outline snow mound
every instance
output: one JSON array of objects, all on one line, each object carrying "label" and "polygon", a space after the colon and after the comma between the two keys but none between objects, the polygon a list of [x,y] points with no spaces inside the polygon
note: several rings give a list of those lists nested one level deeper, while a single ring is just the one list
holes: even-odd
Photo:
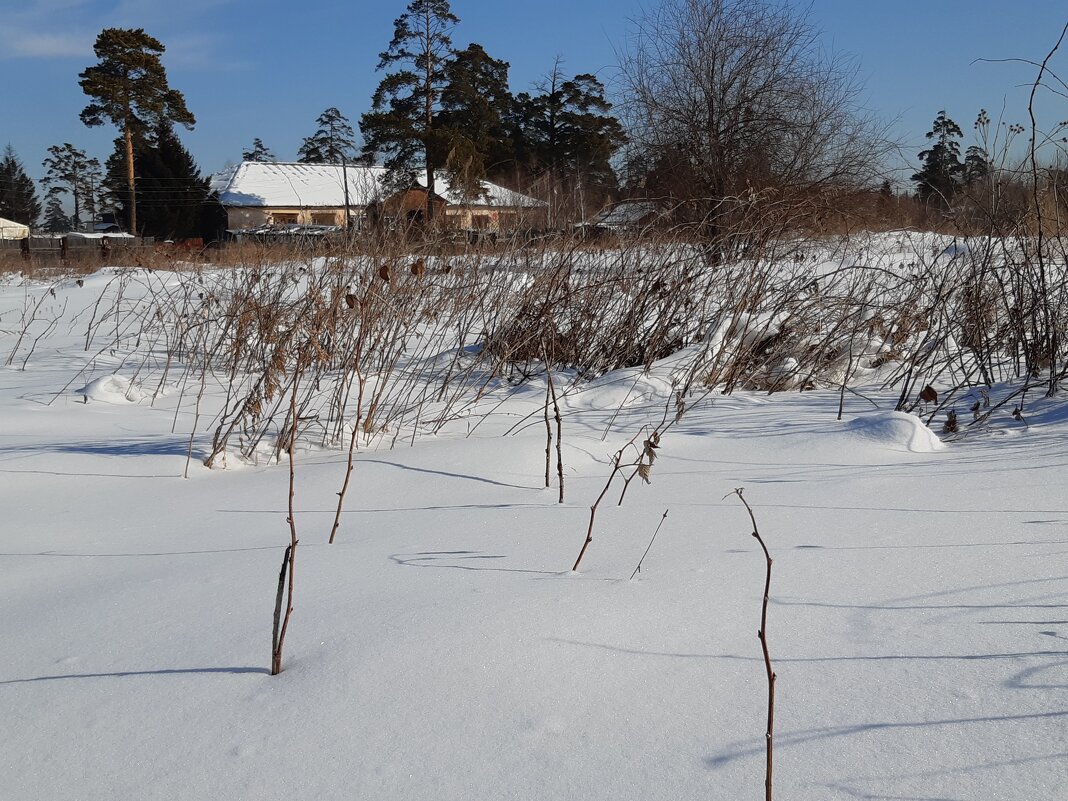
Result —
[{"label": "snow mound", "polygon": [[891,411],[871,414],[856,418],[847,424],[847,431],[855,438],[894,450],[902,450],[915,453],[929,453],[945,449],[945,445],[934,432],[923,423],[917,416],[902,412]]},{"label": "snow mound", "polygon": [[673,389],[671,382],[663,378],[646,373],[642,368],[634,368],[615,371],[592,381],[578,394],[570,405],[590,409],[613,409],[637,407],[660,403],[672,395]]},{"label": "snow mound", "polygon": [[86,386],[75,390],[75,394],[83,396],[87,402],[91,400],[109,403],[135,403],[143,400],[146,396],[144,392],[127,378],[116,374],[96,378]]}]

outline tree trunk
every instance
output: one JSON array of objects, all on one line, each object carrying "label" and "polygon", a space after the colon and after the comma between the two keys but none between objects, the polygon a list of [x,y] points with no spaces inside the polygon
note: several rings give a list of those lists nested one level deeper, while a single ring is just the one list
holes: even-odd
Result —
[{"label": "tree trunk", "polygon": [[132,135],[128,122],[124,128],[125,149],[126,153],[127,179],[130,207],[130,233],[137,236],[137,224],[134,173],[134,159]]},{"label": "tree trunk", "polygon": [[80,179],[75,160],[75,166],[73,172],[74,177],[72,190],[73,200],[74,222],[73,229],[77,232],[80,226]]},{"label": "tree trunk", "polygon": [[433,79],[434,59],[432,35],[432,21],[430,8],[428,4],[425,10],[425,25],[424,32],[426,37],[425,80],[424,86],[425,104],[424,140],[427,192],[425,218],[428,226],[434,222],[434,202],[435,168],[432,151],[433,110],[434,101],[433,90]]}]

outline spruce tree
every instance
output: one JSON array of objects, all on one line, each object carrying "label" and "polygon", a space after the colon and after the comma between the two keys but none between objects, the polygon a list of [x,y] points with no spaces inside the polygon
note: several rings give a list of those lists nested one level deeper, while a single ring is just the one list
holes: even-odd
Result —
[{"label": "spruce tree", "polygon": [[71,226],[75,231],[80,227],[83,210],[95,215],[95,193],[101,182],[100,162],[95,158],[88,158],[85,152],[68,143],[48,148],[49,156],[41,163],[47,171],[41,183],[48,188],[48,196],[71,194],[73,201],[73,214],[70,221]]},{"label": "spruce tree", "polygon": [[59,193],[49,192],[45,205],[44,215],[44,229],[50,233],[65,233],[71,231],[71,218],[69,218],[63,208]]},{"label": "spruce tree", "polygon": [[922,169],[911,177],[916,182],[920,199],[926,203],[932,200],[939,206],[948,207],[961,183],[964,167],[960,158],[960,140],[962,132],[958,125],[942,110],[938,114],[931,129],[925,137],[935,143],[928,149],[917,154],[923,163]]},{"label": "spruce tree", "polygon": [[989,156],[987,152],[982,146],[972,145],[967,148],[963,164],[962,175],[964,184],[970,186],[986,177],[991,171]]},{"label": "spruce tree", "polygon": [[83,123],[91,127],[110,122],[120,130],[123,139],[130,230],[138,234],[136,195],[134,191],[135,171],[134,136],[163,124],[178,123],[191,130],[196,120],[187,108],[183,95],[170,87],[160,57],[165,51],[164,45],[141,29],[107,28],[99,34],[94,45],[94,52],[99,62],[80,73],[80,87],[92,100],[80,114]]},{"label": "spruce tree", "polygon": [[251,148],[242,152],[242,158],[245,161],[262,162],[272,162],[276,161],[276,157],[264,144],[260,138],[254,138]]},{"label": "spruce tree", "polygon": [[316,122],[318,128],[314,134],[305,138],[298,152],[298,161],[302,163],[321,163],[340,164],[351,159],[355,149],[354,133],[349,121],[336,107],[330,107],[319,116]]},{"label": "spruce tree", "polygon": [[35,225],[41,212],[41,206],[34,183],[26,173],[12,146],[8,144],[0,161],[0,217],[31,226]]},{"label": "spruce tree", "polygon": [[125,141],[117,138],[114,151],[107,161],[107,187],[113,199],[121,209],[122,217],[127,220],[134,206],[140,210],[141,229],[144,235],[164,239],[192,238],[203,235],[201,223],[205,205],[209,203],[209,180],[202,177],[196,162],[178,138],[172,125],[163,120],[149,133],[135,135],[133,146],[139,169],[135,195],[132,199],[124,177]]},{"label": "spruce tree", "polygon": [[425,216],[429,223],[433,218],[432,192],[437,168],[441,166],[441,153],[446,148],[445,139],[435,127],[435,118],[440,109],[441,94],[447,82],[446,65],[453,52],[450,31],[460,21],[452,12],[448,0],[413,0],[394,24],[394,35],[386,51],[380,54],[378,70],[395,69],[384,77],[372,97],[372,110],[361,117],[360,126],[365,141],[363,152],[368,160],[383,153],[388,171],[387,184],[395,188],[410,186],[414,180],[419,157],[423,158],[428,188]]}]

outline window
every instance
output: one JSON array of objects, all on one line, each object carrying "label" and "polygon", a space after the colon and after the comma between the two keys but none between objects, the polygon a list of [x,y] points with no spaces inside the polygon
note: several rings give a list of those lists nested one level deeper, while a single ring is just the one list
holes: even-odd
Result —
[{"label": "window", "polygon": [[274,224],[279,225],[297,224],[299,215],[298,213],[284,213],[276,212],[272,214],[272,220]]},{"label": "window", "polygon": [[316,212],[311,214],[312,224],[317,225],[332,226],[337,225],[337,215],[333,212]]}]

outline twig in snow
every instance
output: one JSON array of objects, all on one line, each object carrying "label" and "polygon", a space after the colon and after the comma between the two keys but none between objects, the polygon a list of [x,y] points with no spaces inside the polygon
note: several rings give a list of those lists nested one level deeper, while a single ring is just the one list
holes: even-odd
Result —
[{"label": "twig in snow", "polygon": [[665,510],[663,515],[653,534],[647,547],[630,578],[632,581],[640,571],[642,563],[649,552],[658,533],[668,515],[669,510]]}]

